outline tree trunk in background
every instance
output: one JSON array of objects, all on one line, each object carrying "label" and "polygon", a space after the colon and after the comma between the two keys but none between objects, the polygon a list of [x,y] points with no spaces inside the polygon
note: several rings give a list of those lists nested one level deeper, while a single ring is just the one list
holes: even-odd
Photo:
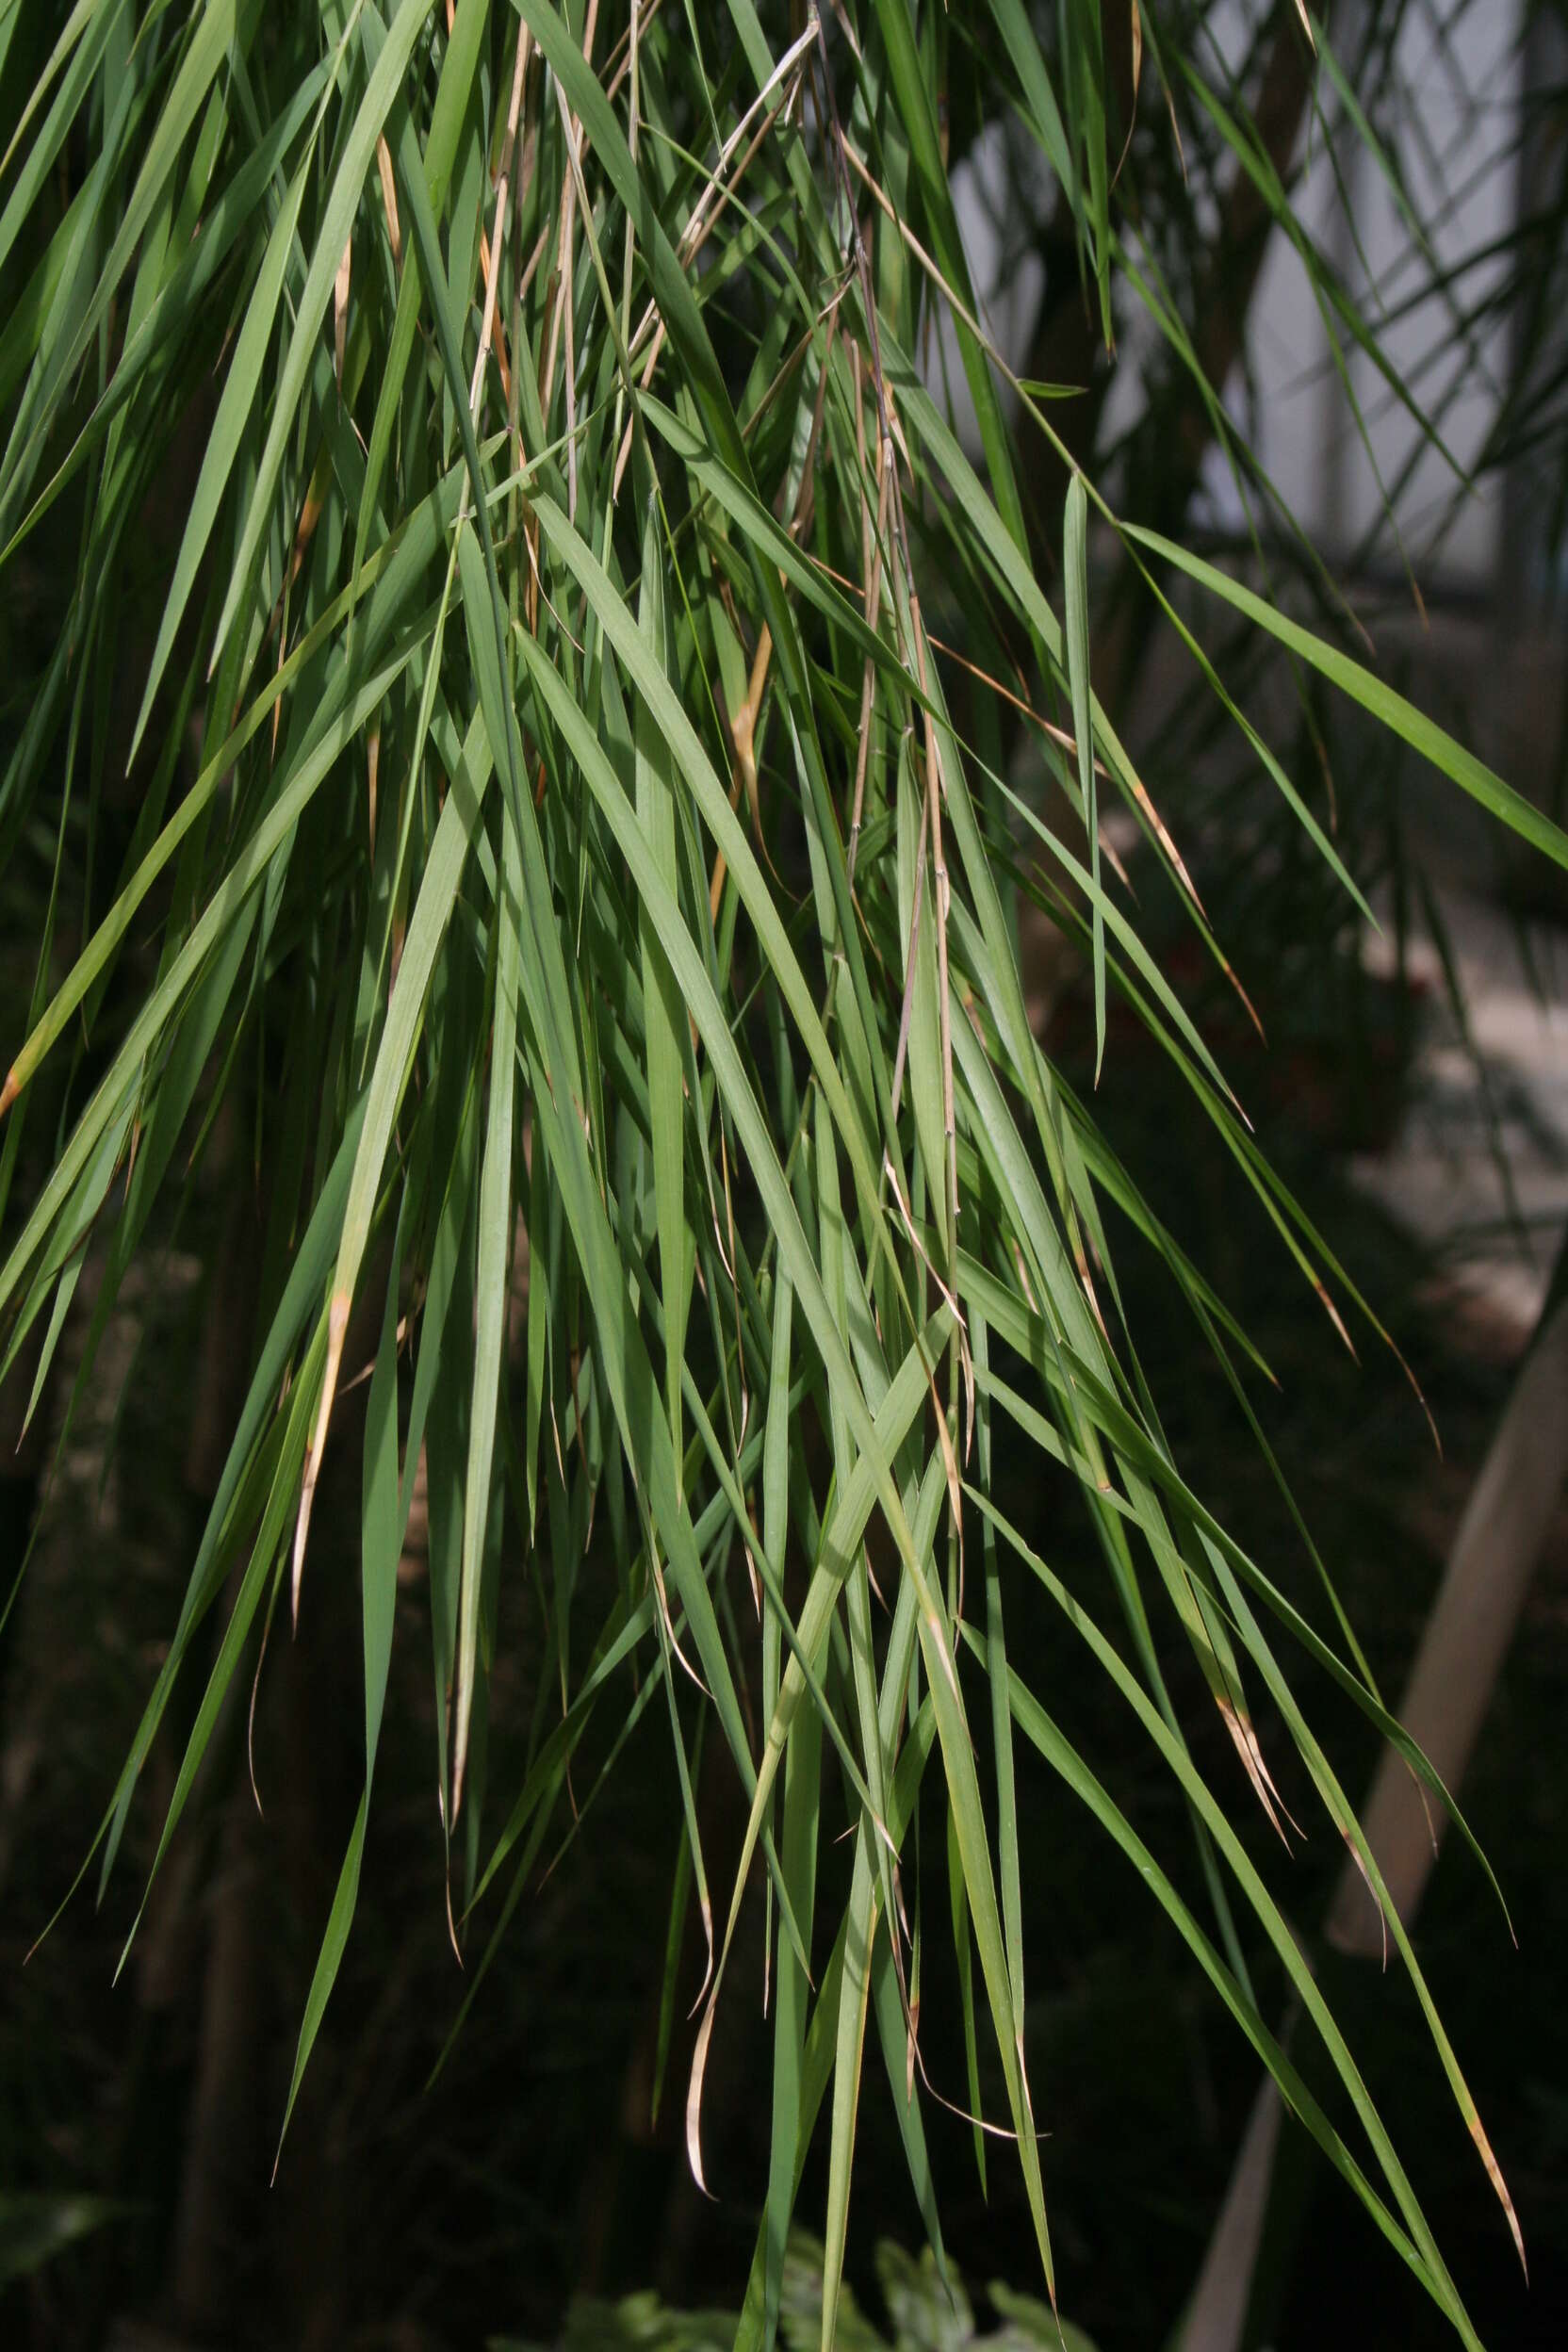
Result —
[{"label": "tree trunk in background", "polygon": [[[1540,1323],[1467,1505],[1407,1686],[1399,1718],[1449,1789],[1457,1791],[1470,1760],[1568,1474],[1568,1250],[1565,1244]],[[1282,2106],[1271,2077],[1259,2092],[1179,2342],[1182,2352],[1250,2352],[1257,2259],[1271,2217]],[[1430,1821],[1415,1780],[1396,1750],[1385,1748],[1360,1819],[1399,1915],[1408,1927],[1416,1914],[1447,1818],[1432,1798]],[[1384,1950],[1380,1916],[1358,1871],[1346,1863],[1323,1931],[1337,1954],[1379,1962]]]},{"label": "tree trunk in background", "polygon": [[[1075,465],[1090,463],[1116,365],[1104,352],[1098,309],[1082,286],[1070,217],[1063,206],[1041,244],[1047,288],[1022,371],[1031,380],[1085,386],[1084,397],[1061,403],[1052,420]],[[1217,399],[1244,348],[1247,324],[1273,223],[1268,208],[1250,176],[1235,166],[1218,228],[1198,274],[1191,339],[1202,374]],[[1277,0],[1274,33],[1262,72],[1254,115],[1257,137],[1280,180],[1287,181],[1311,97],[1315,65],[1294,0]],[[1141,521],[1168,536],[1179,531],[1214,434],[1200,393],[1184,374],[1152,459],[1157,468],[1130,503]],[[1114,715],[1138,677],[1153,609],[1131,567],[1126,566],[1109,622],[1095,648],[1096,684]],[[1036,564],[1049,580],[1058,574],[1067,472],[1037,434],[1033,436],[1036,470],[1028,486]],[[1131,10],[1112,0],[1103,12],[1104,56],[1111,114],[1126,123],[1131,103]],[[1333,0],[1324,0],[1319,14],[1327,27],[1334,16]]]}]

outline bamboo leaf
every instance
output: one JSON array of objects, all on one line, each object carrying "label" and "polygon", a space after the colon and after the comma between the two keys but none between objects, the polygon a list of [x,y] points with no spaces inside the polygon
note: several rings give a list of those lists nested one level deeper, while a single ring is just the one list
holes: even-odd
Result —
[{"label": "bamboo leaf", "polygon": [[1086,498],[1081,475],[1075,472],[1069,486],[1065,511],[1064,579],[1066,604],[1066,641],[1081,790],[1083,797],[1090,865],[1096,1047],[1095,1078],[1098,1085],[1103,1058],[1105,1029],[1105,975],[1104,918],[1101,892],[1100,852],[1090,690],[1086,560]]}]

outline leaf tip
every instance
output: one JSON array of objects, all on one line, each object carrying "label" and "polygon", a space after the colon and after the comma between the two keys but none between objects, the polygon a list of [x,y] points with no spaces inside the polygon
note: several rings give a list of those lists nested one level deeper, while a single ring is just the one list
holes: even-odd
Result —
[{"label": "leaf tip", "polygon": [[1512,2199],[1487,2135],[1477,2115],[1472,2112],[1467,2118],[1472,2135],[1494,2190],[1503,2208],[1527,2285],[1528,2281],[1527,2260],[1521,2228]]},{"label": "leaf tip", "polygon": [[703,2196],[712,2201],[712,2194],[708,2187],[703,2172],[700,2141],[700,2109],[704,2078],[716,2006],[716,1985],[710,1999],[697,2035],[694,2053],[688,2096],[686,2118],[686,2139],[688,2161],[695,2184]]},{"label": "leaf tip", "polygon": [[1311,1278],[1315,1288],[1337,1333],[1353,1360],[1359,1364],[1360,1359],[1348,1331],[1338,1309],[1322,1280],[1314,1272]]}]

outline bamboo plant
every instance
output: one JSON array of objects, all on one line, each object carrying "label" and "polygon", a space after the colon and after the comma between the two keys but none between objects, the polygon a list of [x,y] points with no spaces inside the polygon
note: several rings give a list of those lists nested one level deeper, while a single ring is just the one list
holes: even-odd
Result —
[{"label": "bamboo plant", "polygon": [[[1295,1750],[1295,1781],[1344,1838],[1409,1972],[1445,2073],[1516,2237],[1514,2211],[1376,1857],[1295,1691],[1325,1674],[1448,1805],[1428,1763],[1385,1709],[1331,1590],[1313,1620],[1183,1478],[1124,1324],[1112,1232],[1141,1236],[1243,1394],[1258,1368],[1246,1338],[1046,1048],[1026,1004],[1020,921],[1043,910],[1092,1003],[1094,1086],[1118,1086],[1117,1016],[1142,1024],[1199,1102],[1282,1245],[1341,1328],[1376,1323],[1260,1147],[1123,885],[1106,824],[1133,826],[1205,956],[1229,972],[1175,841],[1098,692],[1097,585],[1119,567],[1170,617],[1227,724],[1358,913],[1366,912],[1326,822],[1235,706],[1205,651],[1202,615],[1239,618],[1549,858],[1568,842],[1535,808],[1348,650],[1322,603],[1303,607],[1293,575],[1202,556],[1180,529],[1119,514],[1072,417],[1080,385],[1014,372],[988,332],[972,282],[951,175],[950,76],[968,122],[1004,119],[1052,189],[1075,317],[1102,354],[1130,302],[1165,367],[1246,468],[1130,193],[1239,158],[1266,220],[1305,237],[1238,83],[1200,39],[1201,9],[875,0],[79,0],[57,26],[25,0],[0,10],[0,564],[12,569],[49,533],[73,548],[70,595],[0,779],[0,872],[43,858],[46,911],[29,1003],[5,1006],[0,1343],[37,1354],[36,1400],[86,1265],[97,1285],[88,1353],[149,1233],[237,1103],[266,1212],[242,1403],[184,1599],[90,1865],[106,1884],[154,1740],[182,1675],[199,1685],[158,1849],[174,1838],[220,1710],[257,1667],[275,1616],[310,1637],[313,1503],[350,1380],[367,1373],[360,1557],[365,1785],[299,2034],[294,2089],[307,2065],[353,1920],[394,1631],[394,1598],[416,1485],[429,1498],[428,1625],[453,1936],[479,1958],[470,1986],[546,1858],[593,1829],[593,1787],[650,1708],[672,1741],[686,1831],[677,1897],[695,1902],[708,1956],[685,2108],[693,2172],[703,2181],[705,2067],[717,2004],[758,1997],[734,1978],[735,1934],[749,1889],[764,1913],[772,2024],[771,2164],[739,2343],[775,2340],[790,2228],[808,2144],[827,2144],[822,2342],[834,2342],[868,2041],[885,2061],[910,2180],[939,2265],[919,2026],[919,1867],[912,1825],[924,1799],[951,1870],[970,2047],[990,2050],[1053,2298],[1048,2122],[1028,2079],[1019,1772],[1042,1765],[1140,1875],[1284,2097],[1461,2339],[1477,2340],[1389,2131],[1238,1826],[1246,1808],[1283,1827],[1255,1707]],[[1009,1632],[1058,1624],[1061,1665],[1105,1677],[1191,1821],[1184,1856],[1156,1857],[1009,1657]],[[486,1727],[499,1593],[521,1582],[554,1709],[539,1721],[515,1785],[494,1785]],[[1050,1527],[1020,1528],[993,1466],[1065,1474],[1098,1538],[1102,1574],[1071,1590],[1051,1560]],[[1264,2017],[1245,1952],[1268,1948],[1343,2087],[1352,2137],[1320,2107]],[[1233,1780],[1212,1786],[1190,1749],[1161,1657],[1185,1646],[1234,1751]],[[721,1883],[704,1851],[698,1740],[721,1741],[743,1797],[744,1837]],[[1323,28],[1292,5],[1269,37],[1293,43],[1304,88],[1348,90]],[[974,430],[961,438],[931,330],[956,351]],[[129,808],[123,854],[106,859],[103,809]],[[579,1574],[590,1544],[609,1547],[613,1592]]]}]

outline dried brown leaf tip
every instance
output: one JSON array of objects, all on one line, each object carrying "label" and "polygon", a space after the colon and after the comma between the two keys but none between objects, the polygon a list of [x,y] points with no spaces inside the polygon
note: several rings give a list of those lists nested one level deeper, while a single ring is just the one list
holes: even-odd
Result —
[{"label": "dried brown leaf tip", "polygon": [[1359,1356],[1347,1327],[1339,1311],[1322,1280],[1315,1273],[1311,1277],[1314,1287],[1342,1341],[1354,1360],[1359,1362]]},{"label": "dried brown leaf tip", "polygon": [[1473,2110],[1467,2118],[1471,2132],[1505,2213],[1525,2278],[1528,2282],[1527,2262],[1521,2228],[1512,2199],[1487,2135]]},{"label": "dried brown leaf tip", "polygon": [[1250,1717],[1243,1716],[1226,1696],[1217,1693],[1216,1703],[1244,1768],[1270,1824],[1289,1852],[1289,1840],[1280,1816],[1281,1812],[1301,1838],[1305,1834],[1289,1811],[1268,1770]]},{"label": "dried brown leaf tip", "polygon": [[686,2142],[689,2165],[695,2184],[705,2197],[711,2197],[703,2172],[700,2139],[700,2115],[703,2085],[715,2012],[717,1984],[710,1992],[696,2038],[691,2073],[686,2114]]}]

